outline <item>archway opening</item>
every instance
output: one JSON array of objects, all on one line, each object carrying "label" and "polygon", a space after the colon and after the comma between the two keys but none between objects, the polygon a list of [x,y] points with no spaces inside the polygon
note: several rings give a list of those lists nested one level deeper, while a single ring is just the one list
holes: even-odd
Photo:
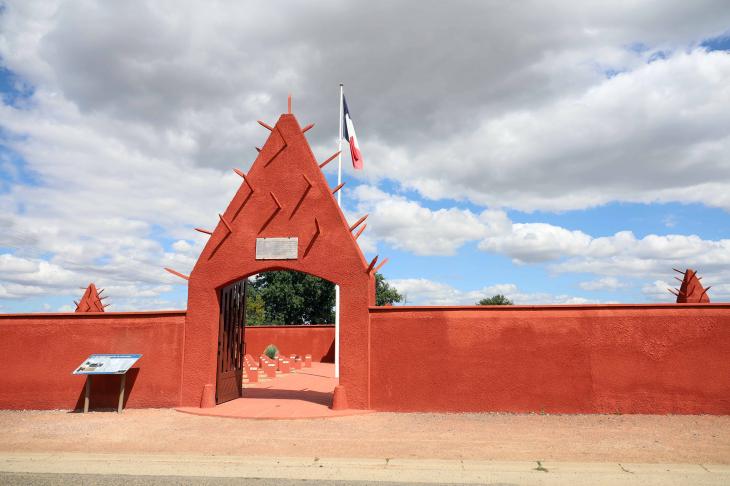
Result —
[{"label": "archway opening", "polygon": [[[276,407],[285,412],[289,408],[289,400],[299,402],[298,409],[310,404],[328,408],[338,381],[334,376],[335,283],[307,273],[289,270],[272,270],[253,275],[219,289],[220,314],[217,359],[216,404],[228,403],[227,408],[247,408],[247,416]],[[237,399],[243,399],[247,404],[229,404]]]},{"label": "archway opening", "polygon": [[302,272],[286,270],[262,272],[249,278],[249,291],[247,307],[247,326],[316,325],[333,325],[335,321],[335,284],[325,279]]}]

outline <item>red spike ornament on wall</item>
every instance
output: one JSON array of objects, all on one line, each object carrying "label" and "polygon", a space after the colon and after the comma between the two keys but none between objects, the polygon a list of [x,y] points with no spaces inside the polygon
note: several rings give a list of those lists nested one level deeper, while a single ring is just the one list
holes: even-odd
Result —
[{"label": "red spike ornament on wall", "polygon": [[80,287],[86,290],[81,300],[77,305],[75,312],[79,313],[94,312],[104,312],[104,307],[110,304],[103,305],[101,301],[107,297],[100,297],[101,292],[105,289],[98,291],[92,282],[87,288]]},{"label": "red spike ornament on wall", "polygon": [[711,303],[706,291],[712,287],[703,288],[699,278],[696,276],[696,272],[691,269],[687,269],[685,272],[675,269],[674,270],[685,275],[681,281],[682,283],[680,288],[675,290],[667,289],[677,297],[676,303]]}]

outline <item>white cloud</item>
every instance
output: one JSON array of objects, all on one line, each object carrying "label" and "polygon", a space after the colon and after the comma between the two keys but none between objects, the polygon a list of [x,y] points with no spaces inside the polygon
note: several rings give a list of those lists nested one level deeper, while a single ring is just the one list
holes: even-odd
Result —
[{"label": "white cloud", "polygon": [[670,293],[668,289],[676,287],[662,280],[655,280],[654,282],[645,284],[642,288],[642,293],[650,300],[654,302],[662,302],[667,303],[672,302],[676,302],[676,296]]},{"label": "white cloud", "polygon": [[184,310],[187,308],[187,304],[186,300],[178,300],[172,301],[157,299],[127,299],[126,301],[119,303],[113,303],[106,308],[105,311],[110,312],[122,312],[145,311],[174,310]]},{"label": "white cloud", "polygon": [[522,265],[560,261],[567,257],[562,263],[551,264],[547,267],[556,274],[584,272],[615,276],[630,276],[636,278],[650,278],[656,275],[668,275],[673,267],[693,268],[701,267],[712,273],[730,272],[730,240],[705,240],[695,235],[648,235],[638,240],[631,231],[618,232],[614,236],[594,238],[580,231],[570,231],[560,227],[542,223],[516,224],[512,225],[512,233],[485,238],[479,244],[479,249],[491,253],[500,253],[512,259],[515,264]]},{"label": "white cloud", "polygon": [[509,230],[511,222],[503,211],[489,210],[476,214],[467,209],[453,208],[432,210],[402,196],[392,195],[372,186],[362,185],[349,193],[357,199],[358,212],[347,217],[353,224],[360,213],[369,213],[368,222],[371,224],[363,235],[373,248],[375,241],[381,240],[393,248],[412,252],[417,255],[455,255],[458,249],[469,241],[474,241],[490,235],[499,234]]},{"label": "white cloud", "polygon": [[172,247],[176,252],[181,253],[187,253],[193,248],[191,244],[184,240],[179,240],[172,245]]},{"label": "white cloud", "polygon": [[602,278],[580,283],[577,286],[583,290],[592,291],[623,291],[630,290],[633,286],[629,283],[621,282],[620,280],[614,277],[604,277]]},{"label": "white cloud", "polygon": [[497,294],[501,294],[511,300],[517,305],[557,305],[566,304],[577,305],[607,303],[596,299],[588,299],[566,295],[554,295],[546,293],[535,293],[529,294],[521,291],[513,284],[501,284],[472,291],[461,291],[450,285],[425,279],[393,279],[388,282],[392,287],[396,288],[401,295],[407,296],[408,302],[413,305],[449,306],[458,305],[475,305],[482,299],[491,297]]},{"label": "white cloud", "polygon": [[700,41],[725,32],[730,5],[725,1],[603,4],[595,2],[576,10],[574,2],[554,1],[525,8],[520,3],[451,5],[375,2],[364,12],[351,5],[206,2],[67,2],[10,0],[0,14],[0,64],[25,95],[4,97],[0,109],[1,142],[10,154],[0,157],[0,169],[10,179],[0,195],[0,212],[17,214],[14,224],[0,228],[0,242],[15,253],[0,256],[0,299],[17,300],[74,294],[90,281],[114,286],[118,298],[178,303],[160,289],[184,283],[163,271],[164,266],[188,273],[208,238],[193,231],[192,226],[212,229],[241,181],[229,170],[233,165],[247,171],[265,135],[255,120],[273,120],[285,110],[286,93],[294,92],[294,110],[303,123],[318,123],[307,135],[318,158],[334,152],[333,88],[345,76],[366,162],[364,177],[373,182],[386,177],[427,197],[469,201],[493,209],[446,207],[420,203],[367,186],[354,189],[358,202],[348,219],[370,212],[369,226],[359,241],[364,251],[375,251],[379,242],[419,255],[455,255],[467,242],[478,241],[484,251],[504,254],[520,265],[551,262],[550,272],[586,272],[608,277],[664,278],[666,265],[702,266],[724,278],[728,262],[727,243],[680,235],[637,238],[626,232],[603,238],[537,222],[513,224],[500,207],[555,211],[619,201],[695,202],[730,209],[730,171],[728,166],[730,111],[730,53],[695,49]]},{"label": "white cloud", "polygon": [[679,51],[667,58],[635,66],[630,70],[539,106],[518,109],[495,116],[485,117],[470,130],[465,129],[448,139],[427,140],[416,149],[381,149],[379,169],[384,177],[395,178],[429,198],[466,198],[477,204],[495,207],[510,207],[527,211],[541,210],[556,211],[586,208],[614,201],[647,202],[700,202],[706,205],[730,209],[730,175],[725,154],[730,150],[730,136],[721,128],[730,124],[730,92],[725,88],[730,81],[730,52],[697,50],[687,53]]}]

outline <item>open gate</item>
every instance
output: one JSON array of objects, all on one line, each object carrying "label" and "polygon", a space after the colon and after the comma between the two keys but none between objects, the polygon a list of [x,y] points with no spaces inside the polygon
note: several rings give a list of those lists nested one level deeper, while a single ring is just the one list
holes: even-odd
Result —
[{"label": "open gate", "polygon": [[246,310],[248,279],[244,279],[223,289],[221,293],[220,320],[218,346],[216,390],[216,403],[220,404],[242,396],[242,384],[245,349],[244,337],[245,333]]}]

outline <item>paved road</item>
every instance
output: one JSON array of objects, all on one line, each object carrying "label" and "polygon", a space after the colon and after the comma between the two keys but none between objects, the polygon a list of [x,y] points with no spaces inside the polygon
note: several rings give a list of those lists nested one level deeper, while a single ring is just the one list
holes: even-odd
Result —
[{"label": "paved road", "polygon": [[0,453],[0,484],[37,485],[65,485],[88,484],[92,485],[129,484],[177,485],[200,484],[218,485],[239,484],[255,486],[273,484],[341,485],[356,486],[375,483],[380,485],[399,484],[423,485],[429,484],[574,485],[678,485],[730,485],[730,466],[678,464],[637,464],[431,460],[281,457],[196,456],[164,455],[37,453]]},{"label": "paved road", "polygon": [[[236,478],[198,477],[167,476],[152,477],[148,476],[106,475],[54,474],[38,474],[26,473],[16,474],[0,473],[0,484],[4,486],[114,486],[122,484],[126,486],[267,486],[317,486],[369,486],[373,483],[366,481],[346,481],[312,480],[304,482],[300,479],[270,479]],[[387,482],[378,482],[378,486],[403,486],[405,483]],[[415,486],[433,486],[433,483],[409,483]],[[507,483],[490,483],[492,484],[508,486]],[[470,486],[463,483],[459,486]]]}]

